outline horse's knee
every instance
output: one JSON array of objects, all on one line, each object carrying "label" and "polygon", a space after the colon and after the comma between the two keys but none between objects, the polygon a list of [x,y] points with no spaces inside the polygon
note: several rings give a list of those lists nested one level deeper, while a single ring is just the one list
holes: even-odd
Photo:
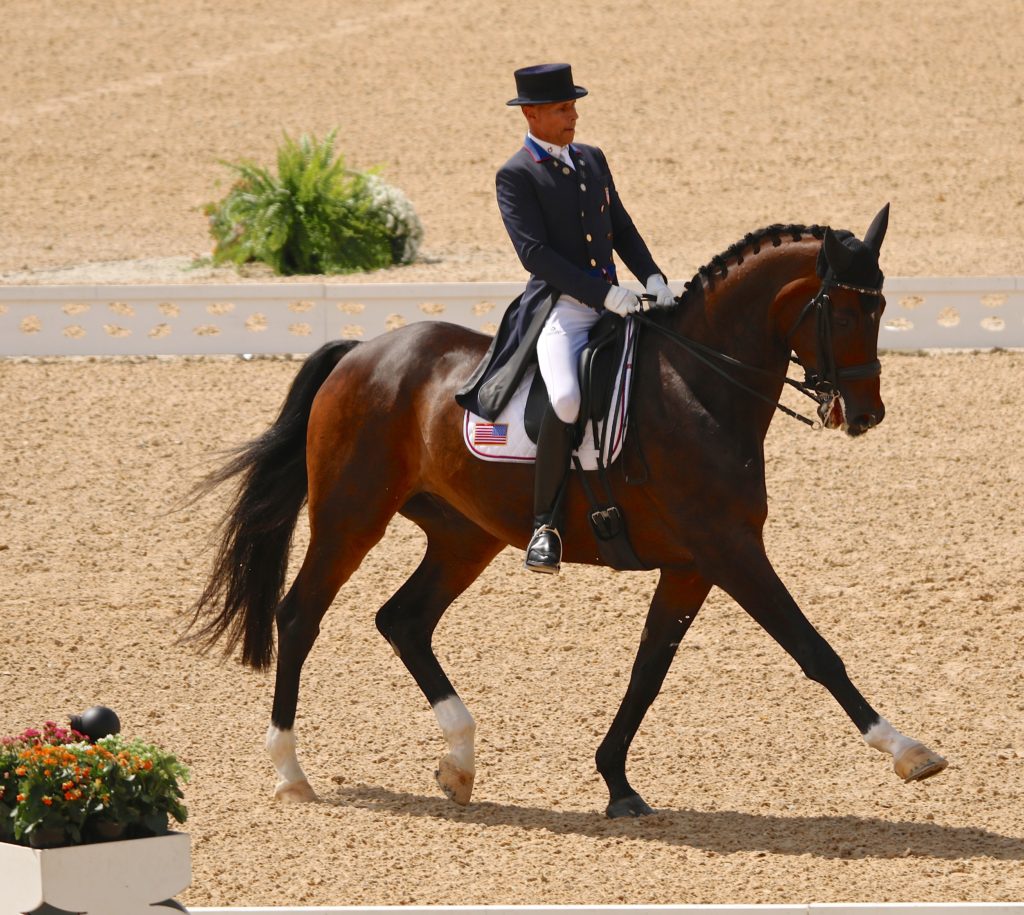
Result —
[{"label": "horse's knee", "polygon": [[833,648],[823,639],[801,652],[797,659],[803,673],[811,680],[821,684],[826,685],[846,676],[846,670],[845,665]]}]

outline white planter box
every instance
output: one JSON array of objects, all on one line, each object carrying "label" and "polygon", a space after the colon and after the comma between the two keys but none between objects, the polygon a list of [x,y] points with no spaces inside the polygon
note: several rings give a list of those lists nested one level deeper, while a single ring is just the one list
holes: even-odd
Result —
[{"label": "white planter box", "polygon": [[46,849],[35,849],[0,842],[0,915],[19,915],[32,912],[44,905],[72,913],[94,913],[98,915],[157,915],[174,911],[167,908],[150,908],[152,904],[166,901],[189,886],[191,879],[190,836],[184,833],[171,833],[165,836]]}]

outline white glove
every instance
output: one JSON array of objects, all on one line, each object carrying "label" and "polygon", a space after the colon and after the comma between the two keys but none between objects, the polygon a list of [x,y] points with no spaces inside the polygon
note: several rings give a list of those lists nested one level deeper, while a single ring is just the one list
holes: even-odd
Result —
[{"label": "white glove", "polygon": [[622,317],[640,310],[640,302],[636,294],[621,286],[611,285],[603,303],[606,309]]},{"label": "white glove", "polygon": [[646,293],[656,296],[655,306],[660,307],[672,307],[675,303],[675,296],[664,279],[660,274],[653,274],[647,279],[646,286]]}]

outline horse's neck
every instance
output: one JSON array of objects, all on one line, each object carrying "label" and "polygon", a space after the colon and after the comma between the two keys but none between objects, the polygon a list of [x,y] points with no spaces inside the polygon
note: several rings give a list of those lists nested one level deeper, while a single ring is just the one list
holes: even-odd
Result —
[{"label": "horse's neck", "polygon": [[[739,264],[728,264],[726,274],[689,291],[672,319],[672,330],[761,371],[751,372],[718,364],[732,377],[766,397],[777,401],[783,386],[790,353],[784,325],[796,305],[795,299],[814,284],[814,260],[821,242],[808,239],[786,243],[747,257]],[[691,359],[671,342],[664,344],[664,355],[709,412],[726,418],[747,417],[735,427],[763,439],[772,418],[774,408],[728,381],[705,363]]]},{"label": "horse's neck", "polygon": [[787,242],[743,259],[742,263],[728,265],[726,274],[706,283],[695,299],[699,299],[699,307],[687,308],[685,300],[678,313],[679,331],[746,363],[764,368],[787,361],[789,351],[784,341],[787,328],[780,326],[788,314],[781,301],[787,291],[814,283],[814,260],[821,243],[811,238],[795,242]]}]

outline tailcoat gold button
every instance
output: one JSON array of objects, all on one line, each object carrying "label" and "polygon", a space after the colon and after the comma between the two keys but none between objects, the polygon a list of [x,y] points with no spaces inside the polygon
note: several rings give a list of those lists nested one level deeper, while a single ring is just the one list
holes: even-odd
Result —
[{"label": "tailcoat gold button", "polygon": [[563,174],[568,175],[570,174],[571,170],[568,166],[564,166],[562,169]]},{"label": "tailcoat gold button", "polygon": [[597,264],[596,260],[595,259],[591,259],[590,263],[592,267],[596,266]]},{"label": "tailcoat gold button", "polygon": [[587,242],[591,242],[592,240],[592,235],[588,233],[586,236],[586,240]]}]

